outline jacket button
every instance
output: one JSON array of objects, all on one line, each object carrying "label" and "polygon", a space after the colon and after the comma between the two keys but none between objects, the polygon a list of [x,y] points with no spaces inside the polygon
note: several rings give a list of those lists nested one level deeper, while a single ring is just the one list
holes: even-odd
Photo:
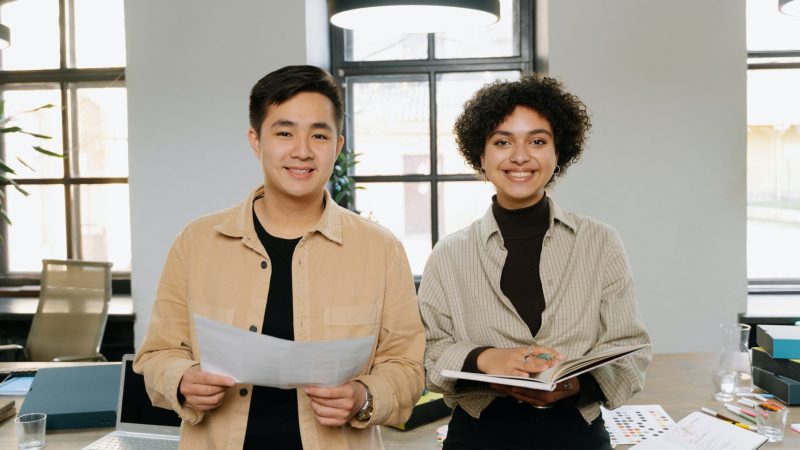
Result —
[{"label": "jacket button", "polygon": [[266,261],[262,261],[261,263],[261,267],[262,269],[266,269],[267,267],[267,263]]},{"label": "jacket button", "polygon": [[241,388],[239,392],[240,396],[244,397],[247,396],[248,392],[249,391],[245,388]]},{"label": "jacket button", "polygon": [[249,328],[249,331],[254,332],[258,331],[257,330],[257,326],[253,325],[252,324]]}]

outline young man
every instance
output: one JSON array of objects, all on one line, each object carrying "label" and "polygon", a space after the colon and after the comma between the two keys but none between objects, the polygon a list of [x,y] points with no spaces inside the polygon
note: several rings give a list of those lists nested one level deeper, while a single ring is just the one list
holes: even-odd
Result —
[{"label": "young man", "polygon": [[[134,363],[135,370],[144,374],[149,394],[155,405],[175,410],[183,419],[180,448],[362,449],[382,447],[376,424],[402,423],[407,419],[422,390],[424,336],[409,266],[401,243],[386,230],[336,205],[324,188],[342,145],[343,105],[335,84],[329,73],[313,66],[289,66],[266,75],[251,91],[249,142],[263,170],[264,182],[241,205],[196,220],[183,230],[170,250],[157,293],[148,332]],[[354,379],[332,389],[313,386],[290,390],[235,384],[231,378],[202,371],[192,319],[195,313],[248,330],[290,340],[315,341],[374,335],[378,337],[366,368]]]}]

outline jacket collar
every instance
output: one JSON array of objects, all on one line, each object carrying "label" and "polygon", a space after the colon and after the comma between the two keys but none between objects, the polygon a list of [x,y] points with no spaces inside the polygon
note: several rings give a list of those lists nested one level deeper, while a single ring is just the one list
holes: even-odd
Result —
[{"label": "jacket collar", "polygon": [[[570,231],[575,232],[577,228],[573,217],[570,216],[560,209],[551,197],[547,195],[550,213],[548,230],[551,230],[556,222],[560,223],[566,226]],[[485,214],[479,221],[478,225],[481,242],[485,244],[495,233],[500,237],[500,232],[499,227],[494,217],[491,206],[490,206]]]},{"label": "jacket collar", "polygon": [[[253,204],[256,199],[264,195],[264,189],[262,185],[252,191],[245,201],[225,212],[222,221],[214,228],[218,232],[227,236],[254,242],[258,240],[253,221]],[[331,241],[342,244],[342,216],[347,211],[333,201],[328,191],[324,190],[324,201],[325,207],[319,221],[305,235],[309,235],[317,231]]]}]

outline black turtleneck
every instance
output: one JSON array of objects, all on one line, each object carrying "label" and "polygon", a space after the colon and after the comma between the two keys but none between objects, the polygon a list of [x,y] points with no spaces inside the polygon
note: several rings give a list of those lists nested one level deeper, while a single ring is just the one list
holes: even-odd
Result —
[{"label": "black turtleneck", "polygon": [[539,269],[540,257],[545,233],[549,226],[549,205],[545,195],[536,204],[520,209],[506,209],[499,205],[495,197],[493,197],[492,211],[499,228],[507,253],[501,276],[501,288],[530,330],[532,336],[536,335],[541,326],[541,319],[545,306],[545,302]]}]

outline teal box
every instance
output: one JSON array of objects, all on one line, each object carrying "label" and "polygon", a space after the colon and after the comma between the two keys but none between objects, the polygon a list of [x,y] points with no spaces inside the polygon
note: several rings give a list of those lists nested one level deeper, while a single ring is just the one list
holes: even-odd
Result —
[{"label": "teal box", "polygon": [[39,369],[19,413],[21,415],[29,413],[47,413],[47,430],[114,427],[116,423],[116,412],[119,395],[121,372],[121,364],[92,364],[84,366]]},{"label": "teal box", "polygon": [[779,359],[796,359],[800,358],[800,326],[792,325],[757,325],[756,339],[759,346],[763,348],[772,358]]}]

